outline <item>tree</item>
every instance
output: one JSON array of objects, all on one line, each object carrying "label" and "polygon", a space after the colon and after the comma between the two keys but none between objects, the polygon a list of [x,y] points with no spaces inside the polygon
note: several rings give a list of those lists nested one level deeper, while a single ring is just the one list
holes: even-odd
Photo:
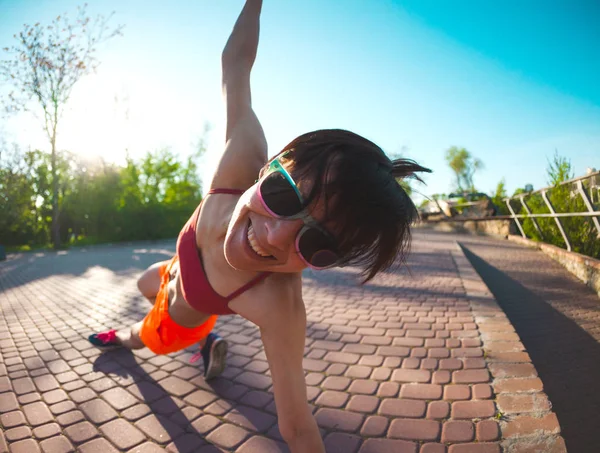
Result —
[{"label": "tree", "polygon": [[455,174],[456,180],[456,188],[458,192],[463,192],[468,191],[475,192],[473,178],[476,171],[483,168],[483,163],[480,159],[473,157],[469,151],[464,148],[460,148],[453,146],[446,151],[445,158],[450,167]]},{"label": "tree", "polygon": [[492,197],[492,203],[496,206],[497,210],[496,212],[502,215],[509,214],[508,209],[505,203],[504,199],[507,198],[507,194],[505,186],[505,180],[503,177],[498,183],[495,192]]},{"label": "tree", "polygon": [[565,157],[560,156],[556,149],[552,159],[553,160],[548,160],[547,175],[549,184],[555,186],[562,182],[568,181],[574,177],[570,160]]},{"label": "tree", "polygon": [[36,115],[41,121],[50,145],[52,188],[52,240],[56,248],[60,246],[59,200],[59,183],[57,173],[57,154],[56,143],[59,127],[59,123],[74,86],[82,77],[97,69],[99,62],[96,57],[97,45],[122,33],[122,25],[109,30],[108,23],[112,15],[105,17],[99,14],[93,21],[86,13],[86,5],[78,8],[77,18],[73,23],[66,15],[58,16],[47,26],[39,23],[32,25],[25,24],[23,30],[14,36],[17,43],[3,50],[9,54],[9,59],[0,61],[0,79],[4,79],[13,88],[3,103],[7,113],[13,113],[27,111]]}]

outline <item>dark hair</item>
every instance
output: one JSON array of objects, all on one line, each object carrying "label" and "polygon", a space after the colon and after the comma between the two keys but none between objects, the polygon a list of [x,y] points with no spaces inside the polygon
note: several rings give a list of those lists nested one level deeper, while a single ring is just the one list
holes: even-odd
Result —
[{"label": "dark hair", "polygon": [[307,206],[323,197],[326,210],[325,222],[333,220],[341,227],[334,232],[338,245],[338,251],[342,259],[339,265],[359,265],[363,270],[363,283],[367,282],[379,272],[388,268],[397,260],[403,263],[410,248],[410,226],[418,217],[417,208],[396,179],[411,177],[421,180],[414,172],[431,171],[408,159],[390,160],[379,146],[352,132],[336,129],[316,131],[301,135],[288,144],[277,156],[284,162],[290,162],[290,171],[296,181],[308,180],[313,184],[306,201]]}]

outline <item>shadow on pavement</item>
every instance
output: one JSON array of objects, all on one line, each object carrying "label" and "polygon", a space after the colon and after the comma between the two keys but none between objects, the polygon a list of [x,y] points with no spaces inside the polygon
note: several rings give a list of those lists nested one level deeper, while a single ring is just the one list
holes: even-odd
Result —
[{"label": "shadow on pavement", "polygon": [[[463,245],[464,253],[485,282],[508,317],[519,335],[537,370],[559,420],[564,438],[569,452],[582,453],[597,453],[600,449],[598,430],[600,426],[600,393],[598,387],[600,380],[600,344],[575,322],[555,309],[547,301],[478,256]],[[567,304],[573,296],[565,292],[560,296],[565,300],[557,301]],[[549,281],[547,285],[552,286],[557,283]]]},{"label": "shadow on pavement", "polygon": [[[202,434],[191,424],[189,419],[169,393],[141,367],[133,353],[125,348],[112,351],[107,351],[97,357],[93,364],[93,371],[117,376],[121,386],[134,384],[142,403],[148,405],[150,411],[141,418],[153,414],[162,428],[173,443],[174,451],[193,451],[207,444]],[[153,436],[159,437],[161,434],[157,428]]]}]

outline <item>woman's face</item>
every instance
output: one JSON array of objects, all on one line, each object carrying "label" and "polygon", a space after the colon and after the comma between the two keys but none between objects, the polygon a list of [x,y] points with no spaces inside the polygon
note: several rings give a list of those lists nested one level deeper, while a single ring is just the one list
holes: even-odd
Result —
[{"label": "woman's face", "polygon": [[[293,273],[302,271],[306,267],[306,263],[298,254],[296,247],[296,238],[304,223],[302,219],[283,219],[273,216],[264,206],[259,195],[259,183],[256,183],[241,196],[233,212],[226,236],[224,250],[225,256],[230,265],[236,269],[252,271],[263,271]],[[318,222],[324,217],[325,210],[322,202],[318,202],[313,206],[308,206],[307,213]],[[304,199],[310,191],[312,184],[305,181],[301,181],[296,184]]]},{"label": "woman's face", "polygon": [[280,272],[293,273],[302,271],[306,266],[303,260],[298,256],[295,245],[296,236],[303,225],[303,221],[299,219],[291,220],[275,218],[264,209],[258,193],[258,182],[245,192],[240,198],[233,212],[226,235],[224,248],[225,258],[231,266],[239,270]]}]

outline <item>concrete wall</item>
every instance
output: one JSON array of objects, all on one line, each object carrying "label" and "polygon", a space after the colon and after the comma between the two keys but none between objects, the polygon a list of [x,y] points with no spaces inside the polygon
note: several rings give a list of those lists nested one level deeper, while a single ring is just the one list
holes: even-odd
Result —
[{"label": "concrete wall", "polygon": [[488,220],[490,221],[476,222],[472,221],[460,222],[425,222],[420,225],[439,231],[443,231],[465,233],[471,233],[506,237],[512,234],[519,234],[515,224],[510,220]]}]

